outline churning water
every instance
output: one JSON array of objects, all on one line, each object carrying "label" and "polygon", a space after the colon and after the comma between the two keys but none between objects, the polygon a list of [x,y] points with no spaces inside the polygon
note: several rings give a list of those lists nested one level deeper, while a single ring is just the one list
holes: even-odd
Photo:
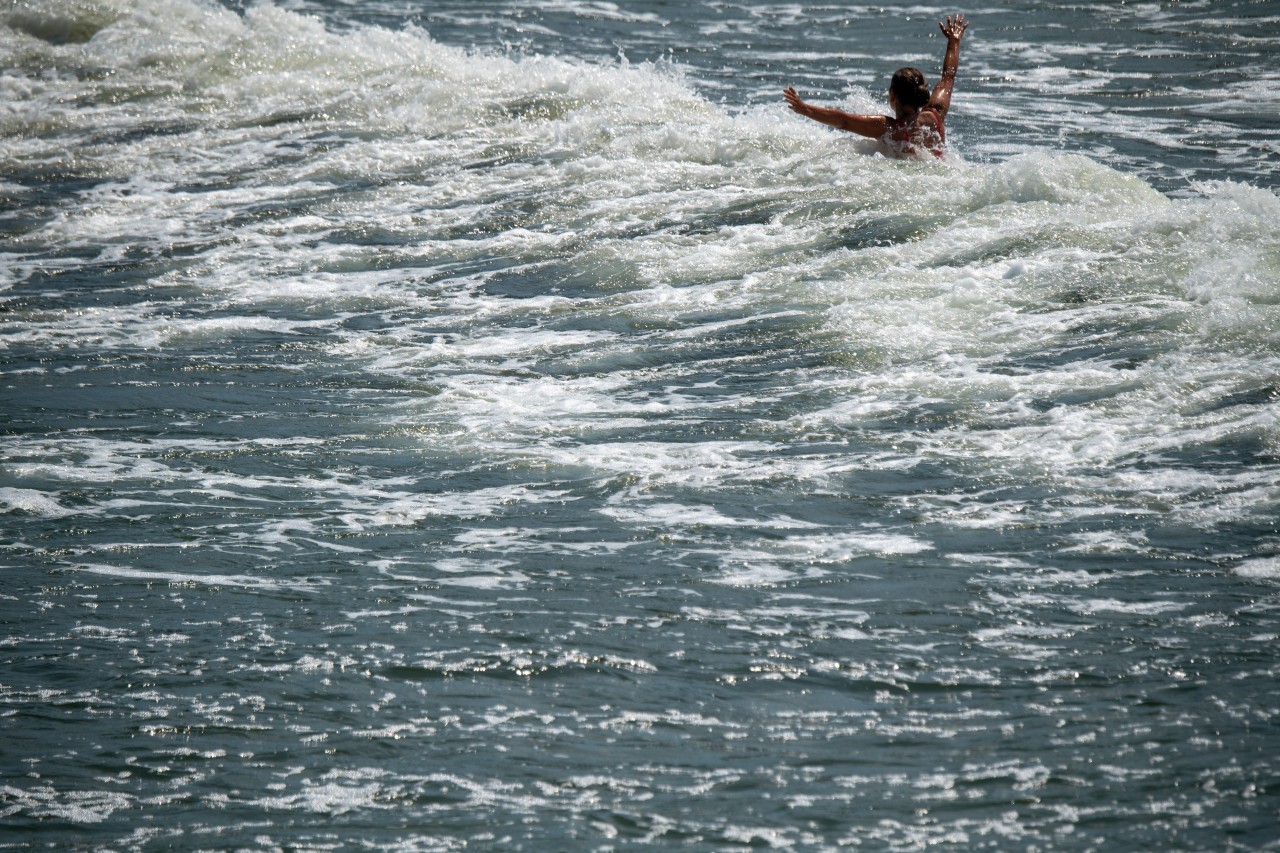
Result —
[{"label": "churning water", "polygon": [[879,112],[891,70],[911,63],[937,75],[944,7],[837,3],[335,0],[220,5],[202,0],[20,0],[0,13],[0,848],[134,849],[737,849],[1256,850],[1280,848],[1280,70],[1280,2],[990,3],[971,9],[944,163],[894,162],[784,109],[784,84],[819,103]]}]

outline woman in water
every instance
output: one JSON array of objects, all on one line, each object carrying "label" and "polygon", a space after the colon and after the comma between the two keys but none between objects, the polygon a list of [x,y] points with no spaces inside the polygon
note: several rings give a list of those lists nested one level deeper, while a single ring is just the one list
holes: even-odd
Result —
[{"label": "woman in water", "polygon": [[960,40],[969,24],[962,14],[946,17],[939,25],[947,40],[941,79],[930,93],[921,70],[911,67],[900,68],[893,76],[888,93],[889,104],[895,117],[864,114],[852,114],[840,110],[813,106],[803,101],[792,87],[787,87],[783,93],[791,109],[804,116],[836,128],[880,140],[882,153],[895,158],[932,156],[939,158],[943,157],[945,137],[944,121],[949,107],[958,66]]}]

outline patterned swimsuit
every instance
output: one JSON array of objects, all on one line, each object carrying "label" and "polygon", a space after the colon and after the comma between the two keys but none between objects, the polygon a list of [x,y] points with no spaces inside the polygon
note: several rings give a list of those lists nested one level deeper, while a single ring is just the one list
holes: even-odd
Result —
[{"label": "patterned swimsuit", "polygon": [[[919,112],[915,120],[909,123],[890,117],[888,121],[888,129],[882,139],[888,155],[897,158],[912,158],[921,159],[927,154],[940,159],[944,154],[945,132],[942,112],[931,106],[924,106]],[[926,114],[931,114],[937,124],[921,124],[920,119]]]}]

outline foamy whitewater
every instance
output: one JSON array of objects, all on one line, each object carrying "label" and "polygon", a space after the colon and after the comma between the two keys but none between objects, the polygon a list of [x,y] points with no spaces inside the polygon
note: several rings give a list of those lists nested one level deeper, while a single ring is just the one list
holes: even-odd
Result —
[{"label": "foamy whitewater", "polygon": [[[211,0],[17,0],[0,8],[0,847],[117,850],[741,850],[1276,850],[1280,838],[1280,2],[1077,4],[1012,0],[976,6],[557,0],[216,3]],[[936,79],[944,47],[936,22],[954,10],[969,14],[945,162],[896,162],[784,108],[783,85],[822,105],[881,112],[888,76],[905,63]]]}]

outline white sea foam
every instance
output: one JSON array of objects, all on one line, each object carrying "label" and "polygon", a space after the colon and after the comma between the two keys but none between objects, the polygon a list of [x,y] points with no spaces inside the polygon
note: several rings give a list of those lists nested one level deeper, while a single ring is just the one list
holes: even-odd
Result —
[{"label": "white sea foam", "polygon": [[275,579],[264,577],[155,571],[105,564],[80,564],[70,567],[75,571],[108,577],[152,583],[160,583],[181,585],[188,584],[217,587],[230,587],[250,589],[282,589],[305,590],[327,585],[326,581],[319,579]]},{"label": "white sea foam", "polygon": [[436,571],[444,573],[435,576],[434,581],[442,585],[467,587],[492,590],[522,588],[531,580],[530,576],[516,569],[509,568],[515,564],[507,560],[477,560],[465,558],[453,558],[437,561],[432,565]]},{"label": "white sea foam", "polygon": [[40,490],[8,487],[2,487],[0,491],[0,506],[6,511],[19,510],[41,516],[58,517],[74,514],[77,510],[65,507],[55,498]]},{"label": "white sea foam", "polygon": [[829,570],[818,567],[836,563],[848,563],[862,557],[915,554],[933,549],[930,544],[905,535],[873,532],[858,533],[836,533],[790,536],[782,540],[745,542],[714,552],[724,572],[714,578],[718,582],[739,586],[754,586],[783,584],[802,578],[812,579],[822,577]]},{"label": "white sea foam", "polygon": [[[675,74],[648,66],[495,56],[450,49],[418,30],[329,32],[314,20],[265,4],[241,16],[215,6],[157,2],[99,5],[102,14],[23,4],[27,31],[99,27],[94,38],[57,45],[23,39],[19,55],[89,66],[111,59],[115,82],[4,77],[13,93],[7,127],[108,131],[77,154],[88,171],[115,178],[50,218],[29,238],[121,263],[134,249],[195,255],[153,282],[192,311],[176,316],[163,301],[69,309],[8,327],[6,343],[82,349],[176,349],[258,336],[323,336],[326,353],[368,373],[432,387],[396,410],[398,424],[424,428],[424,446],[450,435],[449,448],[559,476],[638,479],[641,490],[620,492],[596,513],[625,528],[786,530],[809,523],[767,513],[734,515],[704,502],[667,499],[670,489],[821,488],[853,470],[896,471],[938,463],[1072,495],[1039,515],[1016,500],[983,503],[963,494],[905,499],[942,525],[999,527],[1104,513],[1115,500],[1210,525],[1243,510],[1263,516],[1276,505],[1273,475],[1137,465],[1184,448],[1251,436],[1274,448],[1277,423],[1261,406],[1213,411],[1213,402],[1272,381],[1274,194],[1230,184],[1199,187],[1197,199],[1172,201],[1137,179],[1089,160],[1036,151],[992,164],[907,167],[853,156],[826,132],[762,109],[729,114]],[[168,456],[204,449],[196,444],[66,443],[44,455],[8,461],[15,472],[74,484],[90,474],[116,484],[147,480],[221,500],[321,494],[350,532],[406,528],[440,517],[484,519],[556,496],[529,489],[434,491],[325,476],[286,478],[203,473]],[[703,394],[681,381],[682,364],[614,371],[606,359],[645,359],[719,335],[748,341],[756,324],[808,317],[785,341],[833,346],[844,367],[791,372],[794,388]],[[749,584],[794,580],[806,565],[924,551],[930,544],[890,529],[879,542],[835,532],[741,545],[722,578]],[[679,417],[696,430],[735,410],[774,403],[783,426],[762,422],[759,440],[659,441],[620,434]],[[776,453],[798,435],[865,438],[906,424],[892,445],[837,459]],[[599,287],[588,295],[502,295],[501,288],[556,264],[591,272]],[[1114,84],[1117,75],[1073,71],[1051,64],[1019,84],[1075,98]],[[1106,357],[1036,361],[1085,340],[1113,353],[1128,329],[1160,355],[1120,369]],[[321,544],[322,523],[258,524],[247,537],[261,545]],[[1140,553],[1143,544],[1128,531],[1075,542],[1094,553]],[[403,309],[416,319],[371,332],[339,328],[346,320]],[[538,548],[530,536],[472,532],[506,549]],[[598,4],[570,4],[562,12],[628,19],[629,13]],[[387,181],[361,195],[336,195],[343,182]],[[126,515],[143,507],[115,499],[88,510]],[[951,423],[931,430],[908,425],[943,409]],[[64,106],[76,97],[99,105],[83,115]],[[140,163],[165,164],[136,179]],[[1075,54],[1058,44],[1045,59]],[[582,371],[547,376],[545,366]]]},{"label": "white sea foam", "polygon": [[711,582],[740,587],[768,587],[787,584],[801,578],[815,578],[823,573],[813,569],[798,571],[782,567],[772,561],[771,555],[740,549],[735,553],[720,560],[725,567],[721,573],[710,578]]},{"label": "white sea foam", "polygon": [[[79,655],[15,673],[33,686],[2,689],[6,718],[47,726],[83,715],[95,745],[94,790],[68,790],[30,776],[2,789],[8,817],[109,827],[196,804],[186,836],[99,837],[115,847],[253,837],[256,846],[337,844],[345,830],[311,822],[367,825],[390,808],[433,830],[380,837],[390,848],[515,847],[567,815],[579,845],[682,842],[711,846],[1048,847],[1110,827],[1203,840],[1224,808],[1245,834],[1266,795],[1241,786],[1266,775],[1267,585],[1278,575],[1268,534],[1280,504],[1277,327],[1280,204],[1272,191],[1229,181],[1181,185],[1175,198],[1138,177],[1186,168],[1139,161],[1154,150],[1246,174],[1273,175],[1266,135],[1245,127],[1275,101],[1272,70],[1204,92],[1168,87],[1149,63],[1177,61],[1193,10],[1151,3],[1124,10],[1155,42],[1091,63],[1095,45],[1058,39],[969,39],[951,156],[942,163],[892,163],[780,106],[771,68],[788,55],[811,82],[828,56],[846,107],[881,110],[871,57],[840,36],[890,15],[934,16],[934,8],[717,4],[700,17],[707,44],[669,40],[688,12],[571,0],[500,9],[448,2],[414,19],[477,34],[475,50],[414,27],[359,24],[343,4],[309,4],[335,26],[282,5],[169,0],[18,0],[0,14],[0,134],[4,391],[22,402],[0,451],[6,563],[24,571],[3,602],[33,604],[32,630],[10,628],[7,651]],[[568,22],[632,28],[695,65],[627,62],[622,42],[580,59],[520,47],[575,39]],[[1168,690],[1191,649],[1234,680],[1202,708]],[[106,663],[134,687],[47,689],[38,683]],[[1249,25],[1207,18],[1196,34],[1274,42],[1268,15]],[[1086,794],[1128,780],[1131,794],[1087,809],[1059,801],[1061,781]],[[217,787],[241,772],[267,774],[260,792],[237,797]],[[826,35],[791,52],[774,37],[808,22]],[[734,818],[685,808],[746,799],[761,811]],[[360,19],[408,20],[401,2],[362,3]],[[1248,620],[1205,589],[1248,588]],[[24,770],[82,772],[52,748]],[[389,758],[384,767],[352,764],[349,738]],[[506,768],[542,754],[568,757],[517,779]],[[1146,782],[1190,775],[1196,783],[1144,799]],[[873,799],[905,817],[857,823]],[[866,773],[831,775],[855,744]],[[547,38],[489,50],[521,28]],[[1043,744],[1034,761],[998,753]],[[1205,771],[1223,751],[1247,758]],[[937,62],[925,41],[908,60]],[[1120,642],[1156,624],[1148,643]]]},{"label": "white sea foam", "polygon": [[1112,612],[1116,613],[1140,615],[1159,615],[1184,610],[1188,606],[1188,602],[1172,601],[1125,601],[1113,599],[1090,599],[1066,603],[1069,608],[1081,613],[1090,614]]},{"label": "white sea foam", "polygon": [[129,810],[135,806],[135,798],[124,792],[108,790],[78,790],[62,791],[51,785],[41,784],[25,788],[13,785],[5,785],[0,791],[13,805],[13,810],[24,813],[36,818],[64,820],[74,825],[92,825],[108,820],[116,811]]},{"label": "white sea foam", "polygon": [[1264,557],[1244,561],[1235,568],[1235,572],[1242,577],[1264,579],[1273,579],[1280,578],[1280,557]]},{"label": "white sea foam", "polygon": [[709,506],[698,506],[661,502],[643,502],[614,507],[605,507],[599,511],[603,514],[628,524],[652,525],[663,528],[700,527],[745,527],[783,529],[810,528],[817,525],[784,517],[764,519],[748,518],[735,518],[724,514]]}]

